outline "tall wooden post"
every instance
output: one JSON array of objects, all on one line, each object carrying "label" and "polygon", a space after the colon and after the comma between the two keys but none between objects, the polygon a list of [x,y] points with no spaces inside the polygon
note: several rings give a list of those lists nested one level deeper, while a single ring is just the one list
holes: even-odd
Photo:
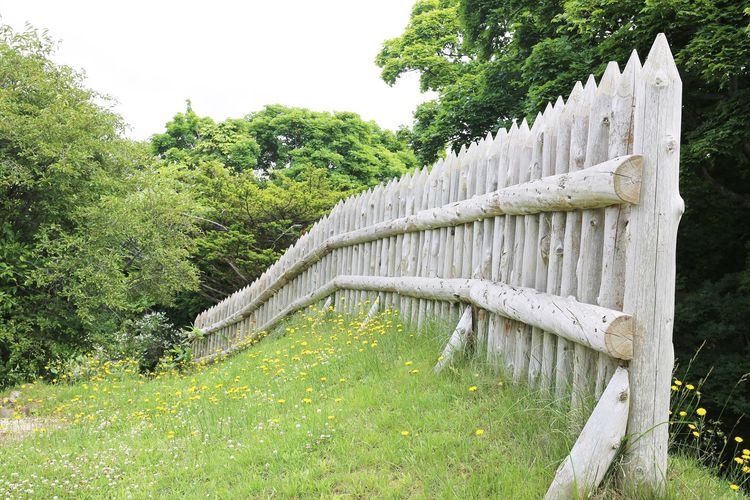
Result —
[{"label": "tall wooden post", "polygon": [[684,204],[679,194],[679,152],[682,84],[665,36],[661,33],[654,42],[635,88],[634,153],[644,155],[640,203],[632,207],[630,223],[630,242],[627,258],[627,278],[623,310],[632,315],[635,323],[634,352],[630,367],[631,385],[631,404],[628,422],[628,447],[623,467],[626,488],[642,488],[656,494],[665,493],[668,433],[668,417],[673,359],[672,333],[674,308],[676,235]]}]

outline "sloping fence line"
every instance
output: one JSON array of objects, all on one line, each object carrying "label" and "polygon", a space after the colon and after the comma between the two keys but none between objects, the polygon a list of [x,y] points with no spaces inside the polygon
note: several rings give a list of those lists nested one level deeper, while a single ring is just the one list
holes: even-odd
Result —
[{"label": "sloping fence line", "polygon": [[[198,316],[194,325],[207,334],[193,345],[197,361],[223,354],[294,312],[333,295],[336,310],[353,312],[360,303],[377,298],[381,307],[395,308],[419,327],[434,319],[457,321],[467,303],[474,307],[473,328],[477,350],[491,362],[508,368],[515,381],[554,391],[559,398],[570,394],[572,408],[580,407],[593,395],[599,402],[569,457],[560,467],[548,496],[560,497],[598,485],[626,432],[630,439],[623,466],[627,479],[657,491],[663,490],[666,472],[669,389],[673,360],[671,337],[674,296],[676,230],[683,208],[678,188],[681,82],[664,35],[658,36],[643,67],[634,51],[623,72],[611,61],[598,85],[592,75],[584,85],[578,82],[565,103],[561,97],[534,120],[531,129],[525,120],[427,168],[340,202],[256,281]],[[607,432],[601,432],[603,418],[608,421]]]}]

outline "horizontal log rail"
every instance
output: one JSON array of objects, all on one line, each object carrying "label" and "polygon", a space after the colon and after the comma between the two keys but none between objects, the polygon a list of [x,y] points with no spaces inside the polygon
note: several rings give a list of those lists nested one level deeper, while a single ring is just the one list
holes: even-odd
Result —
[{"label": "horizontal log rail", "polygon": [[204,329],[204,333],[211,333],[245,318],[287,284],[327,254],[336,249],[391,237],[406,233],[456,226],[502,215],[526,215],[544,212],[553,212],[600,208],[624,203],[635,204],[639,202],[642,155],[626,155],[609,160],[588,168],[566,174],[556,175],[512,186],[433,209],[422,210],[412,215],[376,224],[332,237],[308,252],[298,261],[281,274],[275,282],[255,298],[226,318]]},{"label": "horizontal log rail", "polygon": [[413,297],[435,300],[471,303],[477,307],[555,334],[618,359],[629,360],[632,356],[632,317],[624,313],[594,305],[579,302],[573,298],[567,298],[549,294],[529,288],[515,286],[478,279],[450,279],[409,277],[338,276],[333,280],[337,288],[397,293]]},{"label": "horizontal log rail", "polygon": [[600,208],[625,203],[636,204],[639,200],[642,157],[638,155],[630,155],[615,158],[585,169],[565,174],[556,175],[508,187],[436,208],[423,210],[412,215],[380,223],[336,236],[329,241],[335,248],[367,242],[409,232],[429,230],[473,222],[501,215],[528,215],[546,212],[556,212]]},{"label": "horizontal log rail", "polygon": [[594,305],[579,302],[573,298],[567,298],[540,292],[530,288],[519,287],[478,279],[450,279],[411,277],[383,277],[342,275],[335,278],[319,289],[304,296],[289,305],[264,324],[258,327],[259,331],[269,329],[283,318],[312,304],[341,289],[398,293],[402,295],[433,300],[470,303],[480,308],[541,329],[618,359],[627,360],[632,359],[632,317],[624,313]]}]

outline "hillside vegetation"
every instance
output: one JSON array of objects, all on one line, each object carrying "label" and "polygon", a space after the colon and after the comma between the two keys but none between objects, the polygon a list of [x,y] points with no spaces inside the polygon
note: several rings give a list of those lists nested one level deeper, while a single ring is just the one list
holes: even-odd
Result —
[{"label": "hillside vegetation", "polygon": [[[506,383],[503,376],[465,358],[439,376],[431,373],[450,327],[438,324],[419,335],[402,324],[396,312],[385,311],[362,327],[362,317],[347,317],[332,311],[306,310],[257,343],[226,360],[182,374],[171,372],[148,379],[138,375],[132,362],[91,363],[70,376],[80,380],[56,385],[37,383],[20,386],[22,403],[33,406],[37,427],[25,437],[0,430],[0,497],[232,497],[263,496],[300,497],[335,495],[365,497],[541,498],[549,485],[556,467],[573,443],[569,419],[556,403]],[[715,498],[732,494],[724,484],[683,459],[672,462],[670,495],[676,498]]]},{"label": "hillside vegetation", "polygon": [[417,163],[402,134],[388,131],[349,112],[326,113],[272,104],[240,118],[217,121],[197,115],[189,105],[148,142],[139,143],[123,138],[124,122],[111,111],[112,101],[87,87],[82,74],[51,61],[56,45],[48,34],[30,29],[19,33],[0,23],[0,388],[29,381],[37,376],[54,377],[47,367],[99,350],[115,360],[127,356],[140,358],[140,370],[150,371],[167,351],[174,357],[186,354],[180,328],[188,326],[199,312],[254,280],[314,223],[344,197],[413,169]]}]

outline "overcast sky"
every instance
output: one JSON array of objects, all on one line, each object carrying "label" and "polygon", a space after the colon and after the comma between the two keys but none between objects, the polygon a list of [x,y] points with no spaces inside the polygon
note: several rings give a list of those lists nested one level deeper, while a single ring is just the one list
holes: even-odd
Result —
[{"label": "overcast sky", "polygon": [[131,0],[124,2],[73,0],[0,0],[0,21],[22,30],[25,22],[45,30],[61,43],[54,60],[86,71],[88,86],[120,101],[116,109],[132,127],[127,135],[140,140],[162,131],[165,123],[176,113],[185,109],[185,100],[189,98],[196,113],[219,120],[229,117],[240,117],[272,102],[324,111],[354,111],[388,129],[411,124],[413,109],[428,96],[419,93],[416,75],[408,75],[391,88],[379,79],[379,69],[373,61],[384,40],[400,35],[407,23],[413,0],[181,0]]}]

